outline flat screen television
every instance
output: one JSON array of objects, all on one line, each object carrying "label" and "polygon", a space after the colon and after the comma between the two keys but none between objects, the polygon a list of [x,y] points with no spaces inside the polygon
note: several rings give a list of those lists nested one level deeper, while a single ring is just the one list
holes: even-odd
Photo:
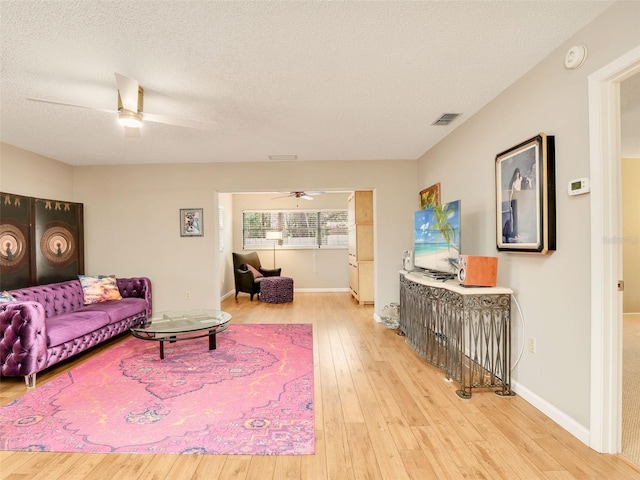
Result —
[{"label": "flat screen television", "polygon": [[455,201],[414,212],[414,266],[426,270],[426,273],[455,275],[457,270],[458,257],[460,253],[460,210],[461,200]]}]

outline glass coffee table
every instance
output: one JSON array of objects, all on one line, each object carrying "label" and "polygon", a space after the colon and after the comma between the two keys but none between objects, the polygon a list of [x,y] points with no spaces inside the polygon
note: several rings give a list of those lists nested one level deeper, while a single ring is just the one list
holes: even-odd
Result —
[{"label": "glass coffee table", "polygon": [[146,340],[160,341],[160,358],[164,360],[164,341],[174,342],[209,336],[209,350],[216,350],[216,334],[226,330],[232,317],[229,313],[218,310],[208,310],[180,310],[155,313],[140,326],[131,328],[131,332],[134,337]]}]

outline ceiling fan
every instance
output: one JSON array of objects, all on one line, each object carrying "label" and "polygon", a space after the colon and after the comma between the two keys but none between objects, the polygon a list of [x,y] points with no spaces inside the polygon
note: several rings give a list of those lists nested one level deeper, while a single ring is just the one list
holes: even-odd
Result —
[{"label": "ceiling fan", "polygon": [[293,197],[297,199],[313,200],[314,198],[312,197],[324,194],[324,192],[310,192],[298,191],[288,192],[287,194],[276,197],[274,197],[274,199],[287,197]]},{"label": "ceiling fan", "polygon": [[147,121],[189,128],[205,130],[211,130],[218,124],[209,121],[193,119],[177,116],[162,115],[143,112],[143,106],[144,90],[136,80],[121,74],[115,73],[117,88],[117,110],[109,110],[96,107],[74,104],[51,100],[33,98],[27,97],[27,100],[45,103],[89,109],[118,114],[118,123],[123,126],[127,136],[139,136],[139,129],[142,125],[143,121]]}]

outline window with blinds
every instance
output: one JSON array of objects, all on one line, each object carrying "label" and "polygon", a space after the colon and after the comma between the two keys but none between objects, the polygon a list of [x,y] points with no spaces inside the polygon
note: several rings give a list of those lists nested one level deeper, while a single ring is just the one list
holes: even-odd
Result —
[{"label": "window with blinds", "polygon": [[281,248],[348,248],[348,241],[347,210],[297,210],[289,211],[283,210],[243,211],[243,249],[273,248],[274,240],[267,239],[267,232],[282,231],[282,237]]}]

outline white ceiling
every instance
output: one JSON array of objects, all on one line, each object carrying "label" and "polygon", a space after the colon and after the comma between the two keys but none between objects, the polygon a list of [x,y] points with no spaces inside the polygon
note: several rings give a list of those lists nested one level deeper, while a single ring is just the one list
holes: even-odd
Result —
[{"label": "white ceiling", "polygon": [[[145,163],[269,161],[268,155],[297,155],[299,161],[336,160],[416,159],[457,127],[613,3],[605,1],[261,1],[64,1],[56,2],[0,0],[1,96],[0,141],[74,165]],[[113,113],[27,101],[32,97],[115,110],[118,102],[114,71],[136,78],[145,89],[144,112],[181,116],[218,122],[212,132],[146,122],[139,138],[126,138]],[[450,127],[431,126],[445,112],[463,113]]]}]

